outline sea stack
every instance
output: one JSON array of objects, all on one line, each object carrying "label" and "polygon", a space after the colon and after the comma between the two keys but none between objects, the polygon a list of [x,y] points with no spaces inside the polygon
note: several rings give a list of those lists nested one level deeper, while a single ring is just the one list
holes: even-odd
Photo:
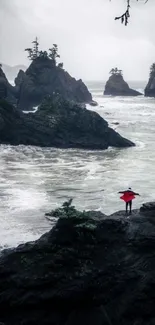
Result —
[{"label": "sea stack", "polygon": [[150,74],[148,83],[145,89],[145,96],[148,97],[155,97],[155,64],[154,62],[151,66],[150,70]]},{"label": "sea stack", "polygon": [[143,94],[139,92],[130,88],[128,84],[125,82],[123,77],[122,70],[120,70],[117,68],[110,70],[110,76],[105,86],[104,95],[119,96],[138,96]]},{"label": "sea stack", "polygon": [[31,63],[25,73],[21,70],[15,81],[16,85],[18,89],[18,108],[22,110],[32,110],[34,106],[39,106],[42,102],[46,96],[51,96],[54,94],[61,94],[65,99],[73,101],[79,103],[92,103],[92,96],[87,87],[81,79],[77,80],[71,76],[68,72],[64,70],[63,63],[57,61],[60,57],[57,44],[53,44],[52,48],[50,48],[48,52],[46,51],[39,50],[39,43],[37,38],[33,41],[34,47],[25,49],[28,53],[28,58],[30,59]]},{"label": "sea stack", "polygon": [[77,148],[95,150],[106,150],[109,146],[123,148],[134,146],[134,143],[129,140],[124,138],[118,133],[109,127],[108,123],[97,113],[87,109],[79,104],[65,99],[60,95],[54,95],[43,101],[43,103],[38,108],[36,113],[25,114],[20,110],[3,99],[4,100],[0,100],[0,144],[22,145],[31,145],[45,147],[70,148]]},{"label": "sea stack", "polygon": [[31,48],[26,48],[25,51],[28,52],[28,57],[31,63],[28,68],[24,71],[20,69],[16,78],[15,79],[15,86],[12,86],[8,81],[5,75],[0,66],[0,98],[4,98],[11,103],[12,103],[21,110],[26,111],[31,111],[34,107],[39,106],[46,97],[51,96],[55,94],[59,94],[66,99],[82,105],[87,103],[93,105],[93,106],[98,104],[92,100],[92,96],[87,87],[81,79],[77,80],[68,73],[63,67],[63,63],[56,61],[61,57],[58,53],[58,48],[57,44],[53,44],[52,48],[47,51],[43,51],[39,49],[38,39],[36,38],[32,43],[35,45]]}]

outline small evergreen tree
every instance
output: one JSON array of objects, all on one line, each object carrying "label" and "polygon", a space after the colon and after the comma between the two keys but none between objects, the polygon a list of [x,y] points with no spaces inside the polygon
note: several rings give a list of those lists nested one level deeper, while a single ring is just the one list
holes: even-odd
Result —
[{"label": "small evergreen tree", "polygon": [[114,74],[118,74],[118,69],[117,66],[114,70]]},{"label": "small evergreen tree", "polygon": [[121,75],[122,75],[122,70],[118,70],[118,74]]},{"label": "small evergreen tree", "polygon": [[112,75],[122,75],[122,70],[120,70],[116,67],[117,68],[112,68],[110,72],[108,72]]},{"label": "small evergreen tree", "polygon": [[114,68],[112,68],[109,73],[109,74],[113,75],[115,72]]},{"label": "small evergreen tree", "polygon": [[28,52],[28,59],[33,60],[33,52],[32,48],[27,48],[24,50]]},{"label": "small evergreen tree", "polygon": [[33,60],[37,58],[39,55],[39,47],[38,38],[36,37],[34,41],[32,43],[34,44],[33,49]]},{"label": "small evergreen tree", "polygon": [[47,58],[48,58],[48,54],[47,51],[39,51],[38,57]]},{"label": "small evergreen tree", "polygon": [[28,52],[28,58],[31,60],[35,60],[39,55],[39,44],[37,36],[34,41],[32,43],[34,44],[33,48],[27,48],[24,50]]},{"label": "small evergreen tree", "polygon": [[[60,58],[60,55],[58,53],[58,48],[57,44],[53,44],[53,47],[49,49],[49,53],[46,51],[39,51],[39,44],[37,36],[34,41],[32,43],[34,44],[33,48],[27,48],[24,50],[28,52],[28,58],[33,61],[39,57],[40,58],[46,58],[51,59],[54,63],[55,67],[57,63],[56,60],[58,58]],[[59,68],[63,68],[63,64],[61,61],[58,65]]]},{"label": "small evergreen tree", "polygon": [[53,47],[49,49],[49,57],[54,63],[56,66],[56,59],[61,57],[60,56],[58,53],[58,48],[57,44],[53,44]]},{"label": "small evergreen tree", "polygon": [[63,63],[62,62],[58,64],[58,67],[62,69],[63,69]]}]

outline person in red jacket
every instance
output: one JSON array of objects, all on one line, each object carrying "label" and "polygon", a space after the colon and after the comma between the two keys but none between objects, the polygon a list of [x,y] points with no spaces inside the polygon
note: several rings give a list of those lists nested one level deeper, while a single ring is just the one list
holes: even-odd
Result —
[{"label": "person in red jacket", "polygon": [[129,186],[128,190],[123,191],[119,191],[118,193],[123,194],[120,198],[125,201],[126,205],[126,214],[128,211],[128,206],[130,210],[129,211],[131,215],[132,211],[132,200],[136,198],[135,197],[137,194],[139,197],[139,194],[134,192],[133,190],[132,192],[132,190]]}]

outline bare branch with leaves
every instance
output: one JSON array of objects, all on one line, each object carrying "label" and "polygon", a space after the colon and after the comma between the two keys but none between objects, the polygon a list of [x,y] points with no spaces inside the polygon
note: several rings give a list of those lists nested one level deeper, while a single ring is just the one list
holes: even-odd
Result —
[{"label": "bare branch with leaves", "polygon": [[[115,17],[115,20],[121,20],[122,25],[124,22],[125,26],[127,26],[127,25],[129,21],[128,21],[130,17],[130,12],[131,4],[130,6],[131,0],[127,0],[127,7],[125,12],[120,16]],[[149,2],[147,1],[149,0],[145,0],[145,3]],[[140,0],[136,0],[137,2]]]}]

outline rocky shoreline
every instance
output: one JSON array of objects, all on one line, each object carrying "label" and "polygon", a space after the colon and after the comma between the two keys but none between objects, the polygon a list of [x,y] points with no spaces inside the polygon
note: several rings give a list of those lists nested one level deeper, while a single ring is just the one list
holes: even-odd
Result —
[{"label": "rocky shoreline", "polygon": [[144,91],[145,93],[145,97],[155,97],[155,63],[153,63],[150,68],[150,72],[149,79]]},{"label": "rocky shoreline", "polygon": [[3,250],[0,260],[0,321],[6,325],[49,325],[77,325],[81,324],[90,325],[114,324],[119,325],[151,325],[155,323],[154,304],[155,299],[154,288],[155,283],[154,274],[155,257],[154,253],[155,241],[155,202],[145,204],[138,210],[134,210],[132,215],[127,218],[123,210],[108,216],[96,211],[82,212],[78,211],[73,207],[65,203],[62,208],[52,211],[49,215],[55,218],[59,218],[55,226],[50,231],[34,242],[23,244],[16,248]]}]

